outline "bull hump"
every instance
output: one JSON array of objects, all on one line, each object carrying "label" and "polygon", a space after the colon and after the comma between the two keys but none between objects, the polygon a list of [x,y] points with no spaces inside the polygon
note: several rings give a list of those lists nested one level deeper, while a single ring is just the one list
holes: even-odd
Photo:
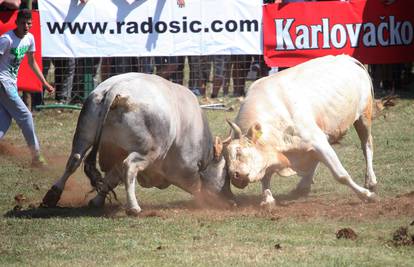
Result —
[{"label": "bull hump", "polygon": [[118,94],[115,98],[111,105],[110,109],[112,110],[122,108],[120,109],[124,109],[126,111],[130,111],[137,110],[139,105],[133,102],[129,99],[129,96],[123,96]]}]

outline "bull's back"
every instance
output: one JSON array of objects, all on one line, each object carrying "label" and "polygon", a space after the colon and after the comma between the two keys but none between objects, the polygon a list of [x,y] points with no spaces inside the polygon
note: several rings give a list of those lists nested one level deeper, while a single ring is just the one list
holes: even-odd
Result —
[{"label": "bull's back", "polygon": [[240,111],[239,118],[246,126],[255,118],[280,125],[305,125],[309,127],[317,127],[323,130],[328,135],[339,135],[344,133],[349,126],[371,106],[372,91],[370,79],[365,69],[348,56],[328,56],[309,61],[260,80],[253,84]]},{"label": "bull's back", "polygon": [[177,113],[174,108],[174,94],[173,89],[169,88],[165,80],[157,76],[138,73],[128,73],[121,75],[115,76],[109,79],[107,89],[116,96],[113,101],[104,126],[104,133],[108,134],[109,129],[113,135],[113,140],[117,143],[129,142],[128,137],[132,138],[146,134],[143,129],[153,128],[155,130],[166,135],[171,132],[177,117]]}]

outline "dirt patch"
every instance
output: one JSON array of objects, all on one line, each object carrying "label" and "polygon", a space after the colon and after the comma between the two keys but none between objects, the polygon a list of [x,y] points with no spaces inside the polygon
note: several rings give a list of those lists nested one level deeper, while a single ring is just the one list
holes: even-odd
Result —
[{"label": "dirt patch", "polygon": [[[0,141],[0,154],[8,157],[13,162],[26,167],[29,167],[31,158],[30,152],[28,148],[24,143],[16,145],[5,141]],[[42,147],[42,154],[45,158],[48,164],[42,171],[49,171],[53,169],[63,170],[67,160],[67,156],[56,155],[47,151],[48,148]],[[28,161],[29,165],[26,165]]]},{"label": "dirt patch", "polygon": [[[329,199],[328,197],[321,196],[279,203],[270,209],[264,209],[260,207],[261,196],[241,195],[236,196],[237,206],[222,208],[214,208],[200,207],[197,200],[167,202],[160,205],[146,204],[144,200],[140,203],[142,211],[137,218],[157,217],[165,219],[180,216],[190,216],[202,219],[207,218],[215,220],[222,220],[234,217],[252,217],[263,218],[277,222],[286,218],[293,218],[304,221],[319,218],[326,218],[339,221],[344,220],[367,221],[379,218],[414,217],[414,193],[410,192],[395,197],[383,198],[378,203],[363,203],[354,197]],[[50,209],[51,214],[47,214],[49,209],[29,209],[28,216],[56,216],[96,215],[117,218],[126,216],[124,207],[125,201],[124,197],[120,202],[112,202],[106,201],[105,207],[97,212],[86,208],[89,200],[96,195],[90,192],[91,188],[87,180],[71,177],[68,181],[59,203],[60,209]],[[26,211],[23,207],[16,214],[11,211],[10,215],[18,217]],[[37,203],[31,203],[31,207],[38,207]]]},{"label": "dirt patch", "polygon": [[409,231],[408,227],[400,227],[400,228],[396,230],[393,234],[392,243],[395,246],[413,246],[414,244],[414,234],[411,234]]},{"label": "dirt patch", "polygon": [[409,197],[414,198],[414,191],[411,191],[411,192],[403,194],[401,194],[397,195],[397,198],[404,197]]},{"label": "dirt patch", "polygon": [[267,218],[273,221],[278,221],[285,218],[295,218],[305,220],[316,218],[327,218],[337,220],[347,220],[352,219],[356,221],[365,221],[385,217],[392,218],[402,216],[410,216],[414,217],[414,193],[412,192],[406,194],[388,198],[384,198],[380,201],[375,203],[364,203],[353,197],[337,199],[329,199],[325,197],[313,197],[287,202],[279,203],[270,209],[264,209],[260,207],[261,196],[253,196],[241,195],[236,197],[237,206],[223,209],[219,208],[200,208],[196,201],[186,201],[172,202],[161,205],[145,205],[144,202],[141,206],[144,211],[156,211],[161,212],[163,216],[170,217],[175,216],[180,213],[184,214],[191,213],[191,216],[215,218],[219,220],[229,217],[248,216]]},{"label": "dirt patch", "polygon": [[25,196],[21,193],[19,193],[15,195],[14,199],[16,203],[17,204],[19,205],[20,203],[20,205],[26,201],[27,200]]},{"label": "dirt patch", "polygon": [[42,153],[47,160],[49,169],[59,170],[59,172],[63,173],[64,170],[68,159],[68,156],[66,155],[56,155],[56,153],[51,152],[46,148],[42,147]]},{"label": "dirt patch", "polygon": [[165,218],[165,214],[162,213],[158,211],[153,210],[147,211],[143,210],[145,211],[140,212],[138,216],[138,217],[142,218],[153,217]]},{"label": "dirt patch", "polygon": [[65,207],[82,207],[88,205],[89,200],[96,196],[96,194],[91,186],[87,180],[83,178],[79,178],[73,175],[66,182],[64,190],[58,203],[58,206]]},{"label": "dirt patch", "polygon": [[0,142],[0,155],[15,156],[19,155],[21,148],[16,147],[12,144],[1,141]]},{"label": "dirt patch", "polygon": [[356,240],[358,236],[353,229],[349,228],[342,228],[336,232],[336,235],[337,239],[347,239]]},{"label": "dirt patch", "polygon": [[[352,197],[348,199],[330,199],[319,197],[281,203],[270,210],[263,212],[264,215],[271,214],[273,218],[282,218],[289,217],[307,219],[322,217],[339,220],[346,219],[362,220],[371,219],[382,217],[396,217],[402,215],[409,215],[414,216],[414,209],[412,208],[414,204],[414,196],[410,193],[402,196],[387,198],[375,203],[364,203]],[[252,208],[250,205],[245,208],[248,210]]]},{"label": "dirt patch", "polygon": [[[160,205],[149,205],[144,202],[140,203],[143,215],[138,217],[160,217],[165,218],[189,215],[199,218],[207,218],[220,220],[232,217],[238,217],[242,216],[251,217],[266,218],[274,221],[278,221],[285,218],[294,218],[302,220],[307,220],[317,218],[327,218],[337,220],[347,220],[352,219],[356,221],[366,221],[382,217],[391,218],[402,216],[410,216],[414,217],[414,194],[412,192],[395,197],[385,198],[376,203],[364,203],[353,197],[337,199],[328,199],[325,197],[314,197],[281,203],[279,203],[270,209],[265,209],[260,207],[261,196],[241,195],[236,197],[237,206],[230,207],[226,205],[214,208],[201,205],[197,200],[168,202]],[[125,212],[115,212],[111,215],[120,216],[125,216]]]}]

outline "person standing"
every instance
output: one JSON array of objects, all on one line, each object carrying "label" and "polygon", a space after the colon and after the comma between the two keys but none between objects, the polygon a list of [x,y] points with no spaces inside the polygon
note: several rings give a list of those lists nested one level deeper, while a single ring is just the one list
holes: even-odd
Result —
[{"label": "person standing", "polygon": [[32,25],[32,12],[28,9],[23,9],[18,12],[15,29],[7,32],[0,37],[0,139],[3,138],[11,124],[12,117],[21,129],[32,155],[32,167],[44,167],[46,163],[40,152],[40,147],[35,132],[32,114],[19,96],[17,86],[17,75],[21,62],[27,53],[29,65],[48,92],[53,92],[54,88],[46,81],[34,57],[35,47],[34,37],[29,31]]}]

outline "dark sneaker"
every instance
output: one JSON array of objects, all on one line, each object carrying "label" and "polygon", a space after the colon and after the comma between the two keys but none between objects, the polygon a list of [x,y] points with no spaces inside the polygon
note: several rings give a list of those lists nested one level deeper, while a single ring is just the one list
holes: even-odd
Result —
[{"label": "dark sneaker", "polygon": [[47,163],[44,157],[43,156],[39,156],[34,158],[33,159],[31,165],[32,168],[45,168],[47,167]]}]

